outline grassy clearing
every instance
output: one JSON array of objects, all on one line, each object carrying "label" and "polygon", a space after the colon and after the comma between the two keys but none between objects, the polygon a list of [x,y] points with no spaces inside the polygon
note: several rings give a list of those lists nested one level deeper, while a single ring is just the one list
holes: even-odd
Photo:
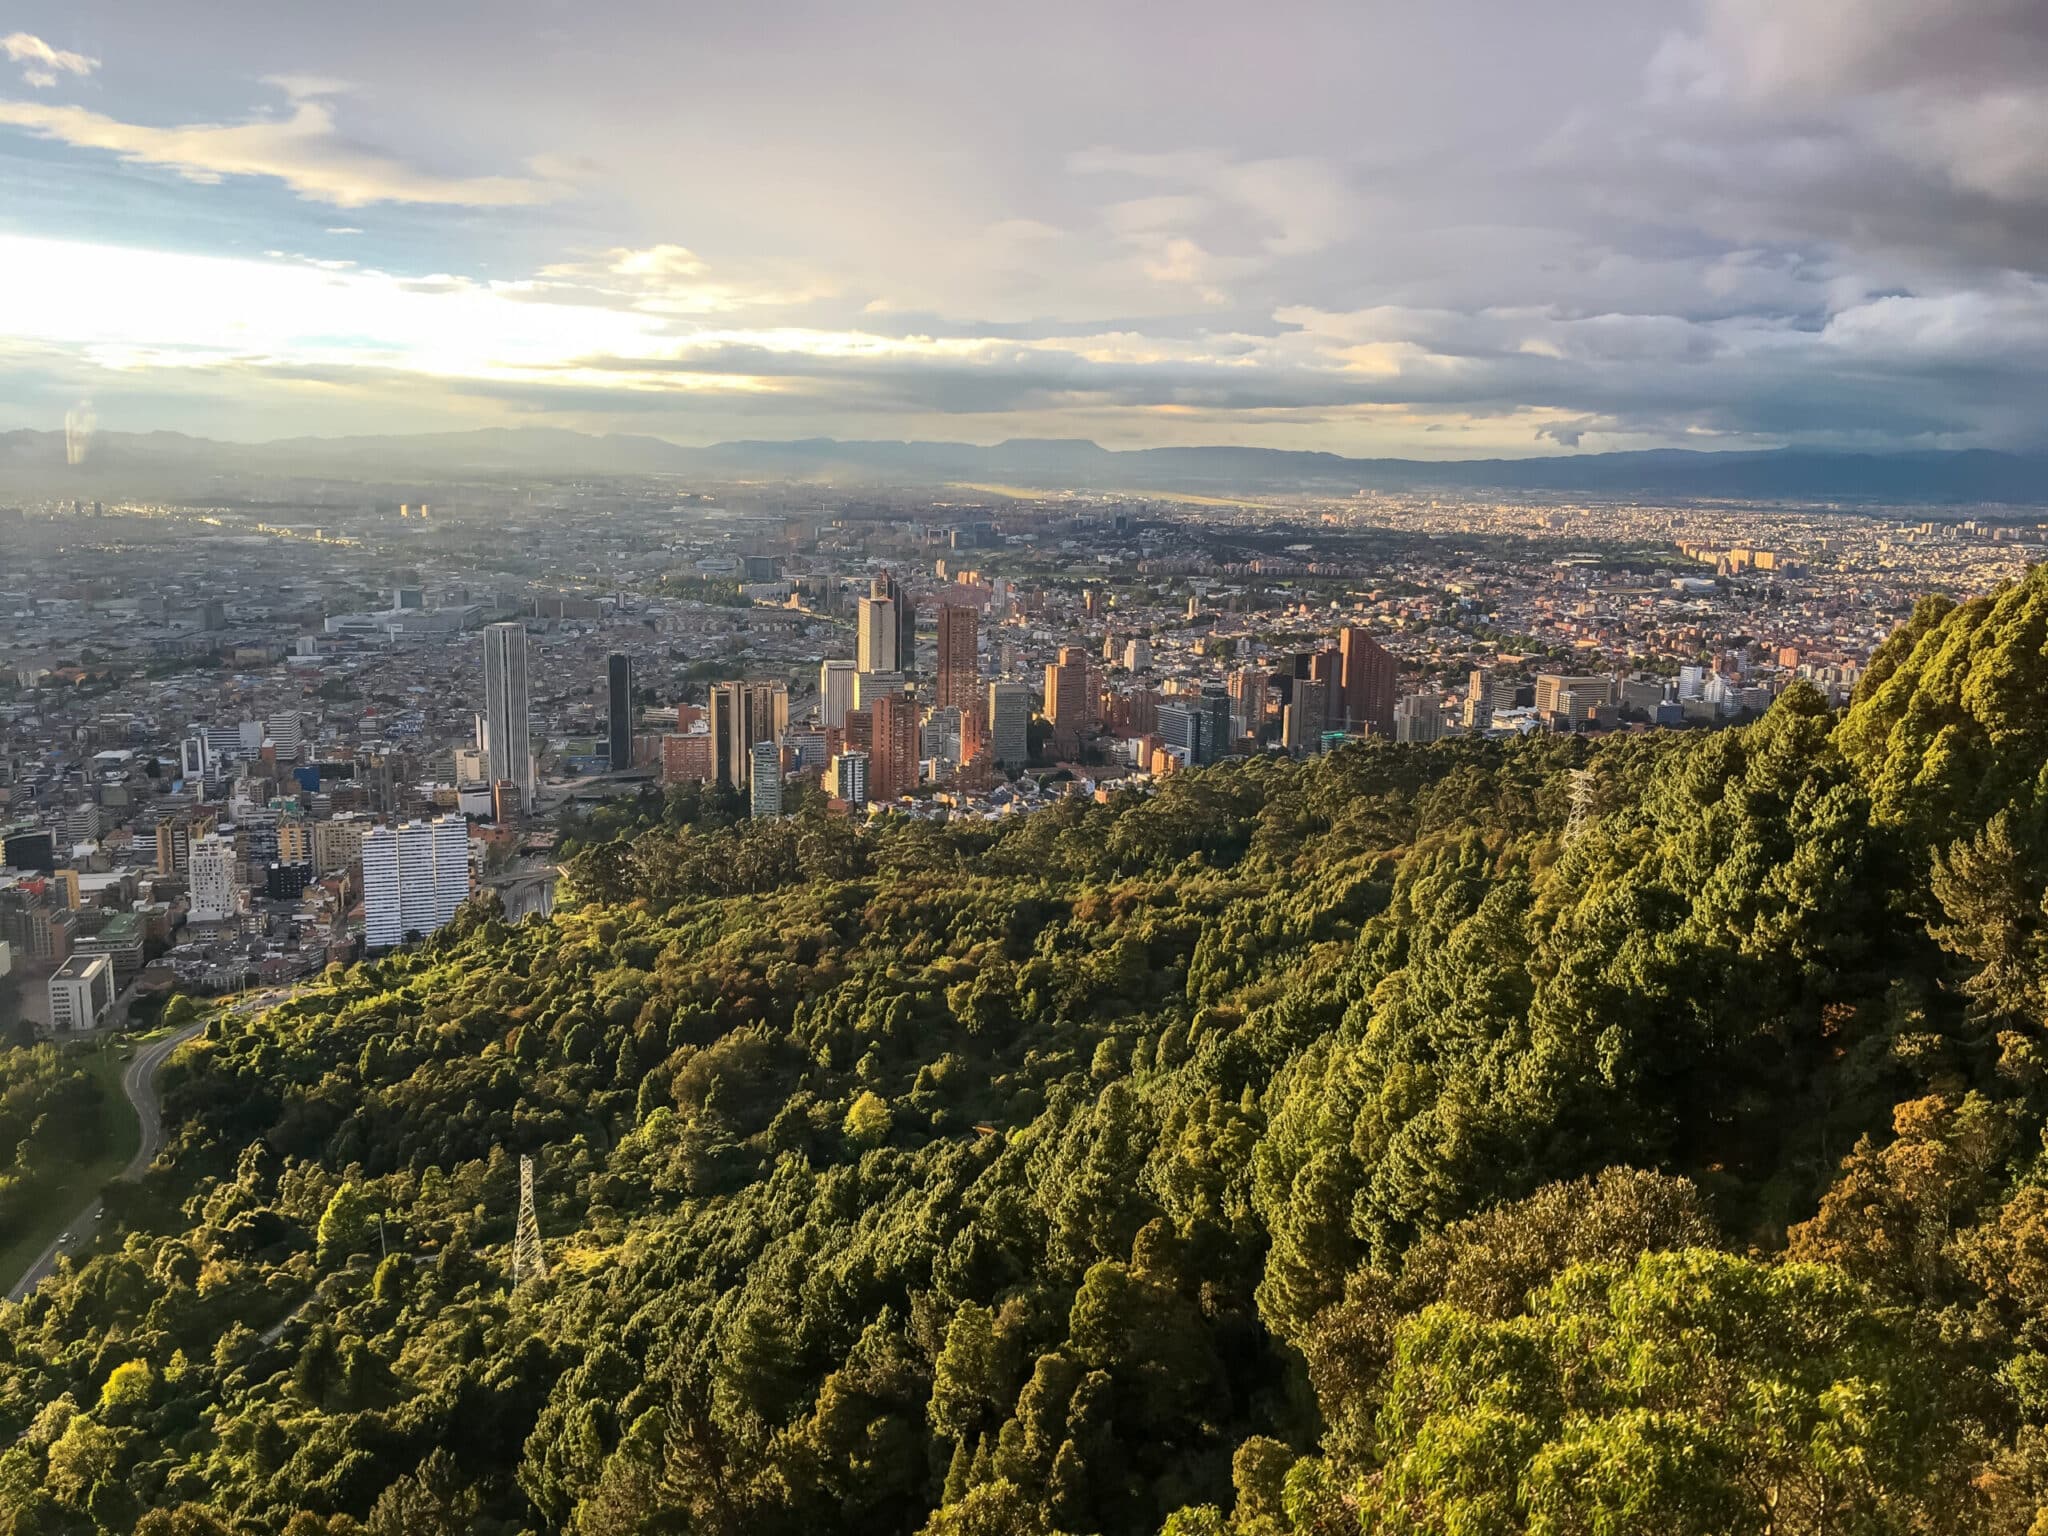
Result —
[{"label": "grassy clearing", "polygon": [[0,1288],[12,1285],[52,1240],[65,1230],[103,1185],[116,1176],[134,1154],[140,1141],[140,1125],[119,1081],[125,1064],[121,1056],[121,1040],[115,1039],[77,1051],[86,1068],[102,1087],[100,1108],[106,1148],[97,1159],[71,1169],[39,1190],[33,1212],[13,1240],[0,1247]]}]

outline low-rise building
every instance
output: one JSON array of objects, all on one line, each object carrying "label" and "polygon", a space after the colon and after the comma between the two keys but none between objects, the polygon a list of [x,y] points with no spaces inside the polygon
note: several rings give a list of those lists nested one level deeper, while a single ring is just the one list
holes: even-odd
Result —
[{"label": "low-rise building", "polygon": [[112,1007],[116,994],[112,959],[104,954],[75,954],[65,961],[51,977],[48,984],[49,1016],[53,1033],[71,1033],[96,1028]]}]

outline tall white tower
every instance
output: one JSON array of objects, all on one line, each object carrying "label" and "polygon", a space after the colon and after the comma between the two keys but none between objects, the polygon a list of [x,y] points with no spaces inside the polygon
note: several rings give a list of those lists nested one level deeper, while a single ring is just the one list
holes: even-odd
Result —
[{"label": "tall white tower", "polygon": [[531,811],[535,800],[536,776],[530,738],[527,640],[523,624],[514,622],[489,625],[483,630],[485,673],[484,745],[491,781],[510,780],[518,786],[522,811]]},{"label": "tall white tower", "polygon": [[859,604],[856,636],[857,672],[895,672],[900,666],[896,604],[888,598],[861,598]]},{"label": "tall white tower", "polygon": [[828,728],[843,729],[847,711],[854,707],[854,689],[858,662],[844,659],[826,659],[820,665],[820,702],[819,711],[821,723]]}]

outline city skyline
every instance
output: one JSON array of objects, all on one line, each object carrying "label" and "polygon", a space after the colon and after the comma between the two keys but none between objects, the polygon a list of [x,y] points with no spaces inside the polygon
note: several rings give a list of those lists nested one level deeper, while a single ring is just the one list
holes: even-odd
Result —
[{"label": "city skyline", "polygon": [[192,9],[30,0],[0,39],[0,172],[18,192],[0,213],[0,428],[188,429],[231,438],[539,423],[697,442],[814,435],[990,441],[1019,436],[1089,437],[1114,447],[1211,442],[1444,458],[1654,447],[2040,448],[2035,399],[2048,379],[2047,170],[2048,19],[2000,0],[1928,5],[1588,0],[1545,15],[1470,3],[1383,17],[1317,4],[1272,21],[1215,4],[1188,7],[1166,39],[1141,15],[1059,5],[1031,28],[910,5],[684,17],[631,0],[565,13],[543,5],[263,17],[254,25],[187,26]]}]

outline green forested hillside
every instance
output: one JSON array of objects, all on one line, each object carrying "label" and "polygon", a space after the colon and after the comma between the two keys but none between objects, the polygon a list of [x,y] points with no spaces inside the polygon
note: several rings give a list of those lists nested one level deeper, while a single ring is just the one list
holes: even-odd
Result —
[{"label": "green forested hillside", "polygon": [[[220,1021],[170,1072],[177,1166],[111,1210],[126,1238],[0,1320],[0,1532],[759,1533],[1597,1536],[2048,1531],[2048,993],[2048,575],[2006,595],[1918,613],[1841,719],[1801,692],[1739,732],[1350,749],[1313,762],[1253,761],[1175,777],[1153,798],[1060,807],[997,827],[696,820],[584,852],[567,909],[514,929],[480,909],[418,951],[342,972],[265,1016]],[[509,1246],[521,1154],[536,1154],[551,1276],[513,1289]]]}]

